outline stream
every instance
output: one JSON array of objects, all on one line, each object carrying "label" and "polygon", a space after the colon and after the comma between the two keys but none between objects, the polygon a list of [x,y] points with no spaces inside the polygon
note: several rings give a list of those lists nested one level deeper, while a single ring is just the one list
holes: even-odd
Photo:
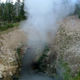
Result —
[{"label": "stream", "polygon": [[[21,73],[20,77],[21,75],[20,80],[62,80],[60,79],[54,79],[50,77],[49,77],[44,73],[35,71],[32,67],[31,67],[33,62],[35,58],[35,55],[32,54],[35,54],[35,49],[33,48],[29,48],[24,55],[24,57],[22,59],[22,66]],[[33,64],[33,66],[34,66],[34,65]]]}]

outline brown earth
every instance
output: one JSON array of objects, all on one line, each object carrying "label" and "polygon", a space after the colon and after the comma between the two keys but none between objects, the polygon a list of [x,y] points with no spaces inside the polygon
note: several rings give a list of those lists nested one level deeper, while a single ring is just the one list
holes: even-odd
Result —
[{"label": "brown earth", "polygon": [[0,78],[5,77],[6,77],[7,74],[11,76],[15,73],[17,66],[18,68],[18,64],[16,58],[17,57],[18,57],[17,53],[16,52],[16,47],[17,49],[20,45],[25,44],[26,44],[27,38],[26,34],[24,33],[26,32],[24,32],[19,29],[14,29],[12,30],[7,33],[6,34],[6,30],[4,34],[2,33],[1,32],[0,39]]}]

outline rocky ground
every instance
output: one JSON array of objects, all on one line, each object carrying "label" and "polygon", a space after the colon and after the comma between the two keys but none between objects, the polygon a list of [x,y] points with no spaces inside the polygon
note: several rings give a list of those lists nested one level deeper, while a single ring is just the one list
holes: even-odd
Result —
[{"label": "rocky ground", "polygon": [[[76,76],[78,72],[80,69],[80,19],[79,19],[75,16],[68,16],[59,23],[58,23],[60,27],[57,32],[56,37],[55,35],[55,39],[52,43],[51,48],[47,55],[49,56],[44,61],[46,65],[47,63],[47,67],[46,72],[50,74],[54,73],[55,71],[56,73],[55,69],[56,67],[59,73],[59,74],[63,74],[60,72],[63,72],[63,68],[59,69],[61,68],[58,69],[59,66],[55,64],[58,64],[59,60],[61,60],[61,57],[62,59],[62,61],[67,62],[69,67],[70,67],[72,73]],[[3,33],[5,34],[1,33],[0,38],[0,78],[6,77],[8,74],[8,76],[12,76],[15,72],[17,67],[18,67],[17,57],[18,57],[16,50],[20,45],[25,44],[27,40],[27,36],[24,31],[22,31],[19,29],[15,29],[11,31],[10,31],[6,33],[7,32]],[[4,79],[7,80],[12,80],[10,79]],[[61,56],[62,54],[62,57]]]},{"label": "rocky ground", "polygon": [[60,23],[60,29],[58,33],[57,34],[56,41],[55,39],[55,44],[53,45],[57,45],[54,47],[58,50],[56,50],[58,54],[58,55],[63,54],[63,57],[64,61],[68,62],[69,66],[70,67],[72,72],[76,75],[80,69],[80,19],[79,19],[75,16],[71,16],[66,18]]},{"label": "rocky ground", "polygon": [[[25,43],[26,43],[27,39],[27,37],[25,33],[19,29],[13,29],[13,30],[6,33],[5,31],[3,35],[3,33],[1,33],[0,38],[0,78],[1,78],[8,76],[12,76],[16,71],[17,66],[18,68],[18,62],[17,61],[18,55],[16,49],[21,45]],[[4,79],[7,80],[12,80],[10,79]]]},{"label": "rocky ground", "polygon": [[[70,67],[72,74],[73,72],[73,77],[74,75],[75,77],[80,70],[80,19],[79,19],[75,16],[68,16],[59,23],[58,23],[60,27],[55,37],[55,40],[54,40],[52,45],[50,46],[52,46],[50,52],[48,53],[49,57],[47,58],[46,59],[47,64],[48,62],[47,69],[48,73],[50,74],[54,73],[54,70],[52,69],[56,68],[59,74],[62,76],[62,71],[63,73],[65,68],[63,69],[64,68],[62,67],[66,67],[66,70],[68,66],[69,68]],[[67,66],[61,66],[60,65],[59,61],[60,63],[61,61],[61,65],[63,63],[67,63]],[[56,59],[54,57],[55,55]]]}]

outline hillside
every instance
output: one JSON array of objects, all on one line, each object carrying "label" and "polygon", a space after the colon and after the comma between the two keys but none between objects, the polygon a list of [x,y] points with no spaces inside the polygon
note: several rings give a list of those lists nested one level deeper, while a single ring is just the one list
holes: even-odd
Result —
[{"label": "hillside", "polygon": [[1,33],[0,38],[0,78],[2,78],[10,75],[11,76],[15,73],[18,66],[18,61],[17,63],[18,55],[16,49],[21,45],[25,43],[26,43],[27,39],[27,37],[24,32],[19,29],[12,28],[11,30],[6,31],[3,33]]},{"label": "hillside", "polygon": [[[55,39],[52,43],[54,44],[51,44],[50,50],[47,54],[48,57],[43,60],[44,64],[48,67],[44,68],[46,69],[46,73],[50,74],[48,75],[52,75],[54,76],[56,71],[61,77],[63,77],[63,73],[65,69],[65,73],[68,69],[69,70],[72,72],[72,77],[77,76],[77,75],[80,70],[80,18],[79,20],[76,16],[72,15],[74,16],[69,16],[63,19],[64,20],[58,23],[60,27],[59,28],[56,34]],[[0,38],[0,78],[5,78],[5,80],[12,80],[12,78],[8,78],[8,79],[4,77],[11,76],[16,72],[16,70],[17,66],[18,68],[18,64],[17,62],[18,56],[16,50],[19,46],[26,43],[27,41],[27,36],[24,31],[23,31],[19,29],[14,29],[12,30],[7,33],[5,32],[6,33],[1,33]],[[56,70],[55,72],[55,68]],[[67,73],[66,74],[67,76]]]},{"label": "hillside", "polygon": [[[51,44],[51,49],[49,53],[48,52],[49,57],[47,58],[46,59],[47,64],[46,62],[47,65],[48,63],[47,67],[47,71],[49,74],[53,74],[54,76],[53,72],[54,74],[54,70],[52,69],[56,69],[58,73],[62,78],[63,76],[63,74],[64,72],[66,77],[67,75],[66,79],[64,80],[69,80],[69,78],[67,78],[71,73],[71,76],[77,76],[77,75],[80,70],[80,18],[79,20],[76,16],[72,15],[74,16],[69,16],[63,19],[63,21],[62,21],[59,23],[58,23],[60,27],[57,32],[56,36],[55,37],[55,42],[54,40],[52,46]],[[76,80],[78,79],[73,79]],[[53,57],[54,55],[55,57]],[[56,59],[54,58],[56,57]]]}]

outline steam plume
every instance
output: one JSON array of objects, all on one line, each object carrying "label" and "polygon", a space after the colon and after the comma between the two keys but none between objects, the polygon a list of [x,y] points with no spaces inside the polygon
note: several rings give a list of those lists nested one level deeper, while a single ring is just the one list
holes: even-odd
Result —
[{"label": "steam plume", "polygon": [[[69,15],[74,13],[75,9],[76,0],[24,0],[24,10],[29,14],[24,14],[29,17],[28,18],[28,19],[22,23],[23,29],[24,30],[27,32],[28,36],[28,46],[32,46],[36,49],[40,44],[41,46],[42,51],[44,47],[43,46],[47,43],[49,43],[54,40],[55,33],[57,32],[58,27],[57,22],[61,21],[63,18]],[[41,78],[41,80],[45,80],[45,78],[38,76],[39,78],[36,79],[35,80],[38,80]],[[26,56],[25,61],[24,63],[26,67],[26,61],[28,61]],[[34,77],[30,79],[30,76],[29,79],[26,80],[33,80],[35,79],[34,78]],[[31,55],[33,55],[35,55],[31,53],[30,57],[29,55],[28,58],[29,56],[32,60]],[[20,78],[22,79],[20,80],[25,80],[25,79]],[[47,79],[50,80],[52,79]]]},{"label": "steam plume", "polygon": [[56,23],[61,20],[68,15],[73,13],[75,9],[75,2],[77,1],[73,0],[24,0],[24,5],[25,5],[24,9],[27,13],[28,11],[28,15],[25,16],[28,16],[28,20],[26,20],[24,25],[23,28],[26,32],[27,31],[29,39],[29,41],[33,41],[31,40],[37,41],[35,40],[39,41],[42,40],[40,41],[48,42],[49,38],[48,40],[48,33],[53,32],[51,33],[52,35],[51,34],[52,38],[54,36],[56,31],[57,31],[58,27],[57,25],[56,27]]}]

